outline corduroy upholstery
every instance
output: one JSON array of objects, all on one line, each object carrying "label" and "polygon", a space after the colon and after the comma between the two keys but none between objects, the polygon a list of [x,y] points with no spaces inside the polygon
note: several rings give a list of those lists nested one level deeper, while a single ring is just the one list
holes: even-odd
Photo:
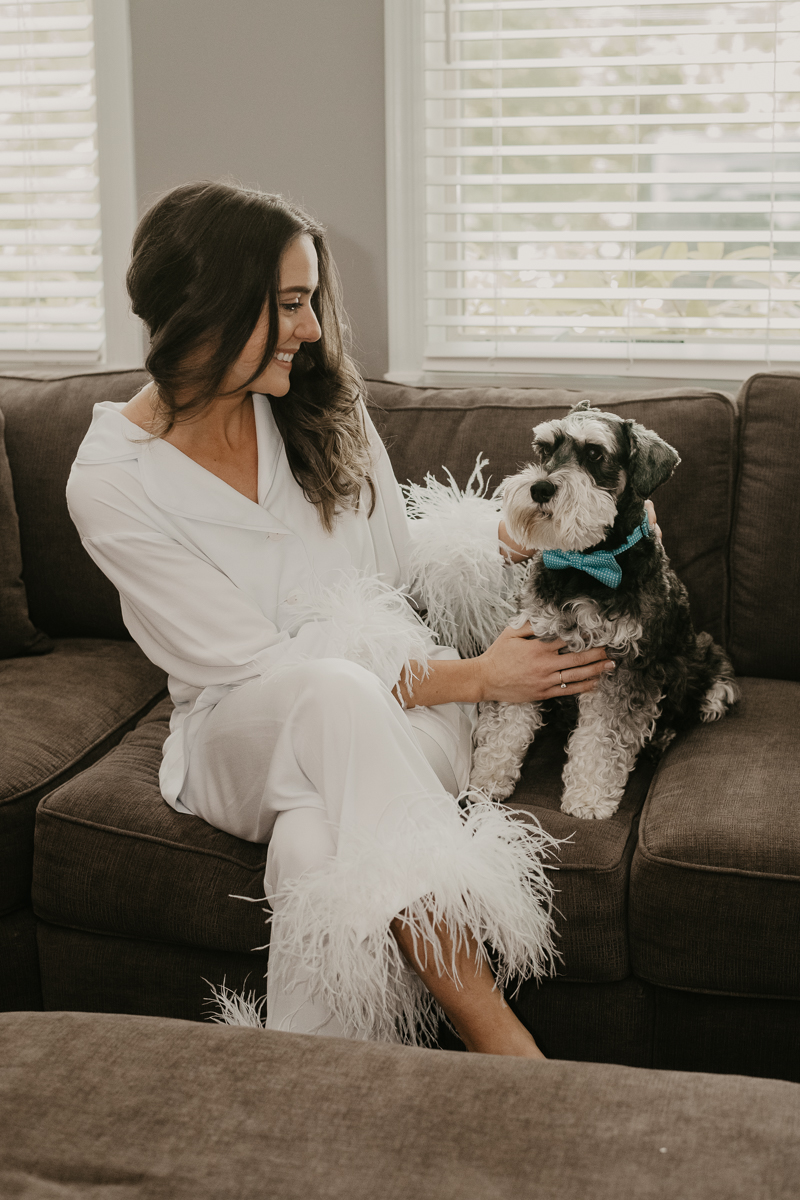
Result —
[{"label": "corduroy upholstery", "polygon": [[256,1200],[268,1195],[287,1200],[484,1200],[488,1197],[536,1196],[538,1200],[617,1200],[620,1196],[669,1200],[791,1200],[800,1174],[800,1086],[779,1081],[639,1070],[616,1066],[445,1054],[407,1048],[127,1016],[46,1012],[0,1017],[0,1114],[4,1135],[0,1157],[0,1190],[4,1196],[44,1200],[60,1195],[146,1200]]},{"label": "corduroy upholstery", "polygon": [[800,925],[800,808],[798,802],[800,751],[797,716],[800,711],[800,682],[746,678],[741,680],[742,698],[738,708],[719,724],[695,727],[672,746],[661,763],[643,811],[631,875],[629,914],[632,959],[636,975],[653,983],[693,990],[747,996],[800,998],[800,955],[797,948]]},{"label": "corduroy upholstery", "polygon": [[739,446],[740,472],[730,551],[731,573],[730,646],[735,668],[741,674],[793,680],[800,678],[800,625],[797,601],[800,590],[800,555],[797,551],[797,536],[800,525],[800,496],[798,460],[800,441],[800,373],[781,372],[755,375],[743,386],[738,401],[741,411]]},{"label": "corduroy upholstery", "polygon": [[35,628],[29,618],[26,591],[21,577],[22,561],[18,521],[11,473],[6,452],[4,435],[5,421],[0,411],[0,659],[26,654],[47,653],[51,647],[49,639]]},{"label": "corduroy upholstery", "polygon": [[132,642],[117,642],[100,639],[58,639],[52,654],[40,659],[20,658],[0,662],[0,705],[4,714],[0,727],[0,761],[4,765],[0,782],[0,915],[30,902],[34,818],[37,804],[42,797],[102,756],[131,728],[164,691],[166,676],[146,659]]},{"label": "corduroy upholstery", "polygon": [[0,380],[0,405],[6,418],[6,447],[12,475],[23,551],[24,575],[31,620],[52,637],[95,637],[121,639],[129,637],[121,618],[118,593],[83,550],[65,503],[64,492],[71,465],[91,420],[93,405],[103,400],[128,401],[148,379],[143,370],[97,373],[42,380],[4,376]]}]

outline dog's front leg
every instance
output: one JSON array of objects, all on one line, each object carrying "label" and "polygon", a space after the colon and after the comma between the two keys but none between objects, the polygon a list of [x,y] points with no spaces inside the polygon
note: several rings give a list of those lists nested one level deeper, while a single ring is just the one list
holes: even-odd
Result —
[{"label": "dog's front leg", "polygon": [[562,811],[581,818],[607,819],[616,812],[638,753],[650,739],[659,713],[660,694],[640,686],[635,697],[630,693],[630,674],[620,667],[614,678],[602,681],[594,692],[582,694],[579,698],[579,721],[568,742],[568,759],[563,772],[564,791],[561,804]]},{"label": "dog's front leg", "polygon": [[481,704],[476,731],[470,786],[483,791],[497,800],[502,800],[511,795],[520,776],[523,760],[536,732],[544,722],[540,705],[535,703],[509,704],[491,701]]}]

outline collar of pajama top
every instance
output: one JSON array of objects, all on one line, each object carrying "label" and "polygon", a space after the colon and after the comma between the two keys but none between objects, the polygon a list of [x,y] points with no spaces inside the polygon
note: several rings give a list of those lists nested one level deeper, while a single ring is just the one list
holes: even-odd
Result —
[{"label": "collar of pajama top", "polygon": [[150,440],[120,413],[123,405],[107,402],[96,406],[92,426],[80,448],[76,465],[116,464],[128,474],[135,474],[152,508],[151,513],[162,530],[173,533],[224,572],[257,601],[264,614],[282,629],[296,620],[297,605],[312,586],[334,582],[343,572],[361,571],[381,575],[389,584],[399,585],[406,563],[408,536],[403,503],[382,443],[367,417],[376,462],[373,477],[378,495],[374,513],[369,518],[369,490],[365,488],[358,512],[343,512],[331,536],[322,529],[315,507],[303,497],[289,467],[283,443],[266,396],[253,395],[258,449],[258,505],[161,438]]}]

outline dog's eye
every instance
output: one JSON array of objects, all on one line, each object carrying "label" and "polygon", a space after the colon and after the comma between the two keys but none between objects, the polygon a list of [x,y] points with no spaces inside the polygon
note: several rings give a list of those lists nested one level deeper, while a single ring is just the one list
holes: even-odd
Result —
[{"label": "dog's eye", "polygon": [[604,453],[602,448],[596,445],[589,445],[586,446],[586,455],[590,462],[598,462],[602,461],[604,457]]}]

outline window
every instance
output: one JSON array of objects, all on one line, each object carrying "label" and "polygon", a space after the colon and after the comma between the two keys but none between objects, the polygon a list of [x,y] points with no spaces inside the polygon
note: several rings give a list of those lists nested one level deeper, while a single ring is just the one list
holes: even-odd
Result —
[{"label": "window", "polygon": [[416,371],[596,371],[734,378],[771,364],[799,364],[800,299],[800,4],[795,0],[643,0],[636,4],[445,0],[388,0],[389,192],[401,194],[390,206],[393,373],[410,378]]},{"label": "window", "polygon": [[[96,40],[91,0],[29,0],[25,3],[0,3],[0,124],[4,141],[0,153],[0,360],[20,362],[62,362],[139,361],[141,342],[134,323],[128,317],[120,279],[135,214],[130,126],[129,71],[126,40],[127,8],[120,0],[101,0],[98,22],[106,32],[102,48],[114,59],[95,69]],[[101,102],[108,102],[106,147],[102,147],[102,122],[98,122],[97,94],[103,77],[108,81]],[[99,166],[107,167],[102,185]]]}]

